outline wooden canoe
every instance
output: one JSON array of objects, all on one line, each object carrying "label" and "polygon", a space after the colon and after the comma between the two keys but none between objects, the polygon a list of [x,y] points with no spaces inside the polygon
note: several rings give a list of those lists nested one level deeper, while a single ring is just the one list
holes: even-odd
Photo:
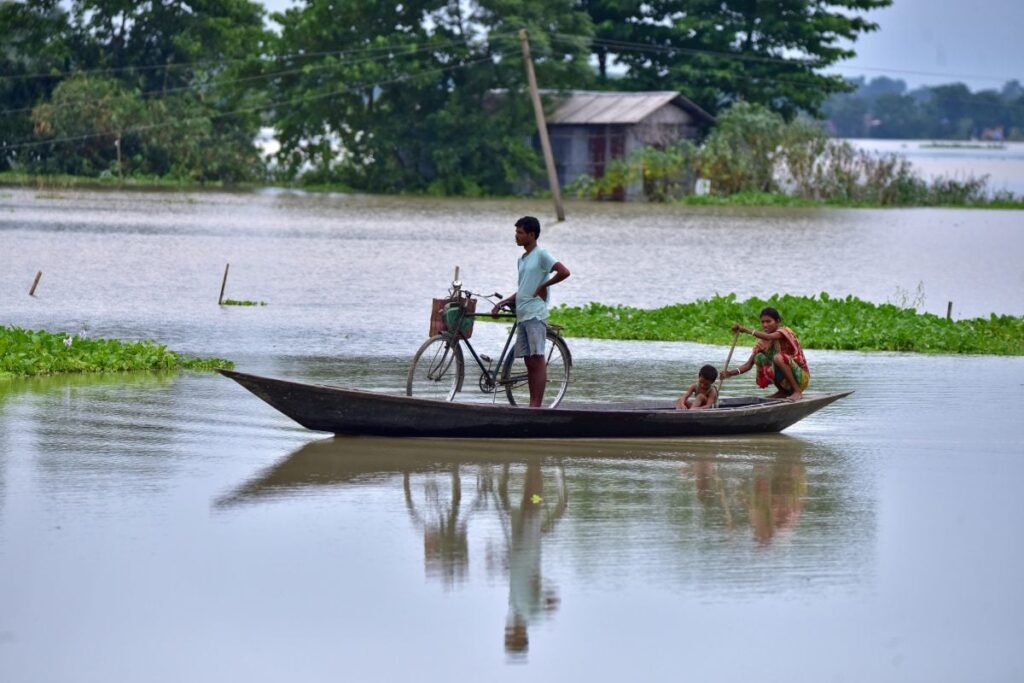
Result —
[{"label": "wooden canoe", "polygon": [[309,429],[337,434],[414,437],[484,438],[659,438],[732,435],[778,432],[852,392],[841,392],[806,396],[797,401],[752,397],[723,399],[719,408],[701,411],[677,411],[671,402],[576,404],[563,404],[556,408],[535,409],[505,405],[470,404],[429,400],[263,377],[234,371],[220,370],[221,374],[234,380],[279,411]]}]

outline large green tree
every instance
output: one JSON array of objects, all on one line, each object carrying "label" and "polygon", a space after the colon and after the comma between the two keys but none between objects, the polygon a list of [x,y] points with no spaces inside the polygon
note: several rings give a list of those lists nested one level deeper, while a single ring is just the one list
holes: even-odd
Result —
[{"label": "large green tree", "polygon": [[624,49],[624,43],[643,38],[643,28],[633,23],[643,15],[643,3],[639,0],[578,0],[578,6],[589,15],[593,24],[594,38],[592,49],[597,61],[598,78],[601,84],[607,86],[609,77],[609,67],[616,54]]},{"label": "large green tree", "polygon": [[[567,0],[481,0],[477,3],[454,0],[416,0],[400,4],[353,0],[308,0],[303,5],[274,16],[282,28],[277,52],[279,61],[294,65],[274,81],[275,123],[282,146],[280,158],[286,173],[305,171],[309,178],[344,181],[358,188],[376,191],[433,191],[445,193],[496,193],[512,191],[538,170],[537,158],[528,141],[534,125],[527,98],[521,94],[524,76],[517,30],[529,28],[538,76],[546,88],[584,83],[590,72],[586,63],[589,17]],[[584,37],[572,43],[551,41],[551,35],[561,26]]]},{"label": "large green tree", "polygon": [[[133,108],[130,117],[117,105],[119,137],[124,145],[135,146],[135,163],[117,169],[203,178],[243,178],[259,173],[261,165],[253,142],[261,122],[261,106],[266,101],[264,77],[267,32],[262,4],[248,0],[151,0],[143,3],[124,0],[29,0],[23,4],[0,4],[0,54],[22,78],[0,78],[0,97],[6,113],[18,113],[17,125],[0,122],[10,153],[0,153],[0,167],[17,163],[34,170],[75,169],[81,173],[110,171],[117,158],[109,155],[111,129],[100,124],[111,119],[101,114],[103,102],[89,100],[101,95],[106,103],[137,101],[146,105]],[[34,129],[28,113],[36,108]],[[211,150],[196,155],[196,148]]]},{"label": "large green tree", "polygon": [[0,171],[9,169],[12,165],[38,157],[38,150],[23,144],[32,140],[33,124],[31,118],[32,107],[48,98],[61,79],[60,74],[65,71],[72,57],[70,44],[71,26],[68,13],[58,0],[37,0],[29,3],[0,3]]},{"label": "large green tree", "polygon": [[[713,113],[738,100],[762,104],[790,119],[799,111],[816,112],[829,94],[850,89],[841,77],[822,74],[820,70],[855,54],[849,45],[862,34],[877,29],[877,25],[863,16],[865,12],[890,5],[893,0],[651,0],[642,4],[640,14],[631,20],[632,42],[639,45],[619,46],[616,59],[628,67],[624,81],[636,89],[679,89]],[[604,43],[605,48],[616,48],[616,44]]]},{"label": "large green tree", "polygon": [[196,85],[198,81],[222,76],[237,77],[253,69],[265,52],[264,42],[268,35],[263,24],[264,9],[261,3],[248,0],[151,0],[144,2],[129,0],[73,0],[70,4],[77,36],[76,54],[79,68],[111,70],[121,80],[145,93]]}]

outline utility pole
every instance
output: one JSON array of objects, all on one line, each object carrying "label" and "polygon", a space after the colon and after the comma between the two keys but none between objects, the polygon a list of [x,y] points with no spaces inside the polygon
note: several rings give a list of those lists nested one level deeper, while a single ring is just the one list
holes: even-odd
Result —
[{"label": "utility pole", "polygon": [[564,221],[565,217],[555,165],[548,135],[547,127],[540,98],[528,41],[528,34],[526,29],[521,29],[518,34],[521,43],[528,84],[535,114],[538,131],[551,191],[555,207],[558,222]]},{"label": "utility pole", "polygon": [[122,139],[119,131],[115,143],[117,158],[119,184],[123,184],[123,173],[122,150],[121,143]]}]

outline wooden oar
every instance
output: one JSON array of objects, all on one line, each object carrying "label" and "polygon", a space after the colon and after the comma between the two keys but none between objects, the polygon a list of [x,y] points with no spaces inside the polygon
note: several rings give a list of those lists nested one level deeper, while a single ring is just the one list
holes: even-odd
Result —
[{"label": "wooden oar", "polygon": [[714,407],[717,408],[720,399],[721,389],[724,382],[725,374],[727,370],[737,343],[739,334],[738,330],[734,335],[733,341],[723,369],[719,377],[719,383],[718,390],[716,393],[716,399]]}]

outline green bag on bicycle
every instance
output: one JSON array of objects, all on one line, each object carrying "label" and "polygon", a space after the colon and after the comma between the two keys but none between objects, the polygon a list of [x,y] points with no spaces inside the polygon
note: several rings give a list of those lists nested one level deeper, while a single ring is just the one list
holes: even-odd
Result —
[{"label": "green bag on bicycle", "polygon": [[[449,331],[453,331],[461,312],[459,304],[453,302],[445,305],[443,311],[443,318],[445,326]],[[462,319],[461,330],[463,336],[469,337],[472,331],[474,318],[468,315]]]}]

